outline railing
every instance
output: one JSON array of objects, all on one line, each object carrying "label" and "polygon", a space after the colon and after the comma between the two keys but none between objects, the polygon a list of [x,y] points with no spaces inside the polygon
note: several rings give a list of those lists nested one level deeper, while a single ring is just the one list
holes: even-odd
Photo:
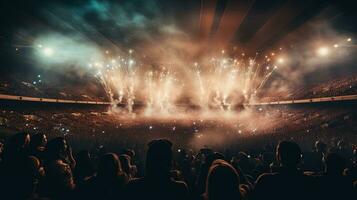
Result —
[{"label": "railing", "polygon": [[[303,99],[297,99],[280,101],[266,102],[252,102],[244,104],[244,105],[248,106],[269,105],[275,105],[296,104],[312,103],[323,102],[334,102],[338,101],[357,100],[357,94],[353,95],[346,95],[342,96],[326,97],[317,98]],[[40,98],[24,96],[20,96],[10,95],[0,94],[0,100],[22,101],[35,102],[54,103],[75,104],[87,104],[96,105],[94,104],[103,105],[109,105],[112,103],[110,102],[93,101],[71,100],[60,99],[48,98]]]},{"label": "railing", "polygon": [[75,104],[89,104],[93,105],[97,104],[102,105],[109,105],[112,103],[110,102],[92,101],[73,100],[58,99],[50,98],[41,98],[22,96],[18,96],[10,95],[0,94],[0,100],[22,101],[35,102],[54,103]]},{"label": "railing", "polygon": [[326,97],[317,98],[303,99],[297,99],[280,101],[266,102],[252,102],[244,104],[245,105],[249,106],[266,105],[277,105],[284,104],[282,105],[289,104],[301,104],[308,103],[327,102],[345,101],[348,100],[357,100],[357,94],[353,95],[346,95],[342,96]]}]

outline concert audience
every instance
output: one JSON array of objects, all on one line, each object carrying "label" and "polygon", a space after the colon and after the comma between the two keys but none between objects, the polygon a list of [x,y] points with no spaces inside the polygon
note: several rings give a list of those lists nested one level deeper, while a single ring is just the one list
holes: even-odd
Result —
[{"label": "concert audience", "polygon": [[181,147],[177,152],[173,150],[173,144],[165,139],[154,140],[149,143],[146,154],[144,175],[136,172],[141,168],[136,162],[141,160],[143,147],[136,149],[127,149],[119,154],[106,152],[102,146],[95,151],[82,150],[74,157],[72,153],[72,147],[65,138],[61,137],[54,138],[47,143],[47,136],[43,134],[32,135],[25,133],[19,133],[7,138],[5,145],[0,145],[0,199],[24,199],[28,200],[43,199],[55,200],[70,199],[138,199],[190,199],[194,200],[237,199],[255,200],[264,199],[356,199],[356,160],[357,152],[344,142],[339,141],[331,143],[319,141],[315,143],[315,150],[308,152],[302,152],[299,145],[293,140],[287,140],[279,142],[275,150],[271,148],[257,148],[257,154],[250,154],[240,151],[227,151],[223,154],[204,147],[195,155],[193,150],[187,150]]}]

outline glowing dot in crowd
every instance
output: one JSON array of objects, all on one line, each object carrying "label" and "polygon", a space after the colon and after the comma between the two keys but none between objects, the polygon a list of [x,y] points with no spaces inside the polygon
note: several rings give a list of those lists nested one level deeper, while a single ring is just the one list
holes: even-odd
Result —
[{"label": "glowing dot in crowd", "polygon": [[37,75],[38,78],[42,77],[40,76],[42,75]]},{"label": "glowing dot in crowd", "polygon": [[149,126],[149,130],[152,130],[153,128],[153,126]]},{"label": "glowing dot in crowd", "polygon": [[176,129],[175,125],[172,129],[174,132]]},{"label": "glowing dot in crowd", "polygon": [[338,48],[340,46],[338,44],[334,44],[334,48]]},{"label": "glowing dot in crowd", "polygon": [[325,56],[329,54],[329,49],[326,47],[321,47],[317,49],[317,54],[320,56]]},{"label": "glowing dot in crowd", "polygon": [[36,85],[38,83],[35,81],[33,81],[33,84]]},{"label": "glowing dot in crowd", "polygon": [[20,49],[16,48],[14,49],[17,51]]},{"label": "glowing dot in crowd", "polygon": [[43,49],[43,54],[46,56],[52,56],[54,54],[54,50],[51,48],[47,47]]},{"label": "glowing dot in crowd", "polygon": [[107,50],[104,52],[107,54],[109,54],[109,51]]},{"label": "glowing dot in crowd", "polygon": [[42,48],[42,45],[40,44],[36,46],[39,48]]},{"label": "glowing dot in crowd", "polygon": [[284,63],[284,59],[280,57],[281,58],[277,58],[279,59],[277,60],[279,64],[280,64]]},{"label": "glowing dot in crowd", "polygon": [[198,63],[196,62],[193,64],[196,66],[198,66]]},{"label": "glowing dot in crowd", "polygon": [[133,52],[133,50],[131,49],[129,49],[129,53],[132,54]]},{"label": "glowing dot in crowd", "polygon": [[351,40],[351,38],[348,38],[347,41],[350,42]]},{"label": "glowing dot in crowd", "polygon": [[222,50],[221,53],[224,54],[225,52],[225,50]]},{"label": "glowing dot in crowd", "polygon": [[271,56],[274,56],[276,54],[273,52],[272,51]]}]

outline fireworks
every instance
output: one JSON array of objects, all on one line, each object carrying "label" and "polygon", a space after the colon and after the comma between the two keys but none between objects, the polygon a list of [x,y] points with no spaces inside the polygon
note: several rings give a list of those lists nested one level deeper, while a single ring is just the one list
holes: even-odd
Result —
[{"label": "fireworks", "polygon": [[[276,68],[270,66],[266,63],[258,63],[256,58],[228,57],[224,50],[221,50],[221,54],[187,65],[193,67],[186,67],[184,71],[179,71],[182,67],[174,64],[162,65],[154,68],[150,65],[143,63],[135,58],[134,50],[130,49],[127,55],[116,56],[112,55],[103,60],[99,60],[86,64],[90,68],[95,68],[97,72],[95,76],[100,80],[108,94],[116,109],[125,110],[132,114],[135,105],[139,105],[144,108],[144,115],[150,116],[158,114],[167,115],[183,111],[189,107],[196,107],[205,112],[212,110],[228,112],[233,111],[235,107],[247,101],[259,92]],[[261,69],[266,67],[266,71]]]},{"label": "fireworks", "polygon": [[[99,80],[113,104],[113,111],[126,112],[133,116],[137,115],[136,108],[145,116],[162,115],[174,115],[185,113],[189,110],[198,110],[202,113],[220,112],[225,114],[234,112],[245,103],[255,100],[265,92],[266,85],[276,70],[287,68],[290,63],[294,63],[294,57],[289,57],[290,53],[281,47],[252,55],[227,49],[217,49],[213,54],[212,52],[189,59],[173,55],[169,58],[147,61],[152,58],[148,52],[131,49],[124,50],[114,49],[107,49],[101,50],[98,46],[62,36],[55,36],[35,41],[35,47],[42,57],[41,61],[50,64],[58,64],[77,65],[91,73]],[[353,39],[349,38],[334,44],[326,44],[316,49],[316,55],[310,55],[317,59],[321,59],[333,52],[336,48],[344,46]],[[41,83],[39,78],[34,84]]]}]

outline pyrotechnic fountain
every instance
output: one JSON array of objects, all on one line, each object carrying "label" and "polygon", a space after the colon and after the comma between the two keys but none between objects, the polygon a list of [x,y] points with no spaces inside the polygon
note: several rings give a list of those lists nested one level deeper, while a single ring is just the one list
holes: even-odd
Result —
[{"label": "pyrotechnic fountain", "polygon": [[87,65],[96,71],[95,76],[100,80],[114,105],[114,109],[126,110],[128,113],[132,113],[135,105],[139,105],[144,108],[144,115],[173,114],[191,107],[197,108],[200,112],[215,111],[230,112],[235,110],[239,106],[248,101],[255,96],[264,85],[277,67],[273,62],[269,62],[271,58],[266,58],[263,63],[257,63],[258,54],[253,58],[245,58],[244,54],[235,58],[225,55],[223,50],[221,55],[203,59],[200,63],[196,62],[187,64],[183,71],[173,63],[168,66],[162,65],[154,67],[135,59],[131,49],[128,56],[109,56],[102,61],[93,61]]}]

